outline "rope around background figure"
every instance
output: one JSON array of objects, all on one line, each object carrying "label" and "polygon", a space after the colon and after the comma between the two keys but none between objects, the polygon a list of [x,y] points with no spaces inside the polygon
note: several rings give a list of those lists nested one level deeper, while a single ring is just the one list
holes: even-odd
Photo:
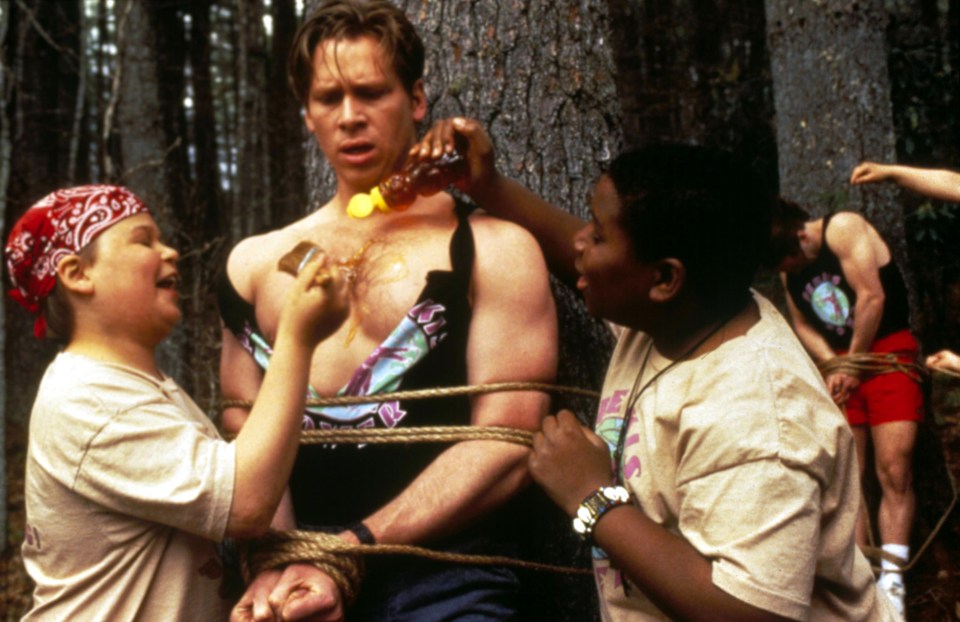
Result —
[{"label": "rope around background figure", "polygon": [[[864,379],[878,375],[897,372],[904,373],[920,385],[929,378],[933,372],[960,378],[960,374],[940,368],[929,368],[913,358],[901,353],[891,352],[889,353],[862,353],[841,355],[818,364],[817,367],[824,376],[830,373],[843,372]],[[872,527],[867,515],[869,544],[860,548],[871,562],[886,560],[897,564],[898,568],[887,572],[905,573],[913,567],[932,543],[955,507],[958,500],[958,489],[953,475],[948,466],[946,471],[952,494],[951,501],[925,540],[907,564],[900,565],[904,561],[875,546]],[[871,565],[875,572],[881,570],[881,566],[875,563]],[[864,508],[868,507],[864,499],[862,504]]]},{"label": "rope around background figure", "polygon": [[[576,575],[593,574],[591,569],[560,566],[499,556],[461,554],[438,551],[410,545],[376,544],[351,544],[330,533],[297,530],[272,531],[260,538],[242,543],[240,549],[240,565],[244,580],[248,583],[261,571],[293,563],[311,563],[331,577],[340,591],[347,606],[356,600],[363,577],[363,556],[371,554],[413,555],[437,561],[479,565],[496,565]],[[492,440],[532,446],[533,431],[495,426],[424,426],[418,427],[383,429],[342,429],[304,430],[301,435],[301,444],[445,442],[457,442],[467,440]],[[426,399],[441,397],[485,394],[494,392],[528,390],[574,394],[598,398],[599,392],[584,389],[532,382],[511,382],[397,392],[362,396],[340,396],[312,399],[306,403],[311,406],[323,406],[374,403],[384,401]],[[250,407],[253,402],[245,400],[223,400],[222,407]]]},{"label": "rope around background figure", "polygon": [[841,355],[820,363],[816,366],[823,375],[840,372],[861,378],[861,379],[882,374],[898,372],[906,374],[916,382],[921,383],[929,374],[927,368],[917,361],[908,358],[895,352],[888,353],[861,353]]}]

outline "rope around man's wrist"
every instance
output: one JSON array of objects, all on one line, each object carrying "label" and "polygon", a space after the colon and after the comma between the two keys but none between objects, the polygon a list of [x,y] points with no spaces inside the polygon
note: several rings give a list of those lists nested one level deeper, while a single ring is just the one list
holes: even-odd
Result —
[{"label": "rope around man's wrist", "polygon": [[602,486],[586,497],[579,506],[572,522],[573,530],[587,543],[593,545],[593,535],[597,524],[602,517],[613,508],[630,503],[630,492],[623,486]]}]

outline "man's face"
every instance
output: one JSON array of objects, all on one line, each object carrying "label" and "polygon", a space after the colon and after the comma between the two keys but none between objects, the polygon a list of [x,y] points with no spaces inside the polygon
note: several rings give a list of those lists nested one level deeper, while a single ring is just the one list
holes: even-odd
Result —
[{"label": "man's face", "polygon": [[798,243],[795,251],[785,256],[777,267],[778,271],[791,274],[795,274],[800,272],[810,264],[816,256],[816,250],[811,244],[811,239],[807,231],[806,226],[799,229],[796,233]]},{"label": "man's face", "polygon": [[355,39],[329,39],[318,44],[313,57],[313,75],[305,111],[305,123],[336,172],[339,186],[350,195],[357,192],[366,192],[389,174],[402,166],[408,150],[416,140],[416,123],[422,120],[427,112],[422,82],[418,81],[409,93],[387,60],[378,40],[366,36]]},{"label": "man's face", "polygon": [[795,274],[801,271],[809,262],[801,250],[784,257],[778,266],[778,271],[786,273]]}]

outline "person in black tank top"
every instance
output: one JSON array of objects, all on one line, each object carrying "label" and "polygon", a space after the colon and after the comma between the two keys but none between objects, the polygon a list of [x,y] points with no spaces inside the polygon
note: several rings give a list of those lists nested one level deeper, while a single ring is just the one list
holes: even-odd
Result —
[{"label": "person in black tank top", "polygon": [[[336,175],[337,191],[326,204],[286,227],[242,240],[232,249],[218,287],[224,328],[220,387],[225,399],[250,400],[255,396],[272,353],[272,334],[290,276],[278,269],[278,261],[304,240],[320,248],[332,261],[348,266],[354,275],[349,322],[314,350],[308,396],[377,395],[401,390],[509,382],[553,383],[557,369],[556,317],[545,262],[533,238],[517,226],[468,210],[444,192],[416,197],[407,210],[352,218],[347,209],[351,198],[367,192],[404,165],[417,141],[417,124],[426,116],[422,42],[404,13],[388,0],[325,0],[307,18],[295,37],[290,66],[291,83],[304,108],[305,123]],[[528,482],[527,447],[494,441],[472,441],[455,444],[333,445],[300,447],[291,479],[288,500],[273,519],[276,529],[322,529],[352,543],[410,544],[463,553],[512,555],[511,527],[519,519],[509,502]],[[510,620],[518,618],[518,577],[502,566],[453,565],[423,559],[369,555],[357,602],[345,613],[351,621],[416,622],[424,620]],[[549,396],[539,391],[522,390],[425,401],[378,399],[367,405],[307,408],[302,421],[304,429],[469,425],[537,429],[547,410]],[[235,608],[239,620],[279,603],[299,609],[295,618],[340,619],[347,607],[330,578],[309,563],[293,563],[277,571],[261,571]],[[240,429],[247,415],[241,407],[224,408],[223,423],[227,433]]]},{"label": "person in black tank top", "polygon": [[[844,354],[891,353],[906,363],[919,360],[919,346],[909,330],[909,311],[906,287],[887,244],[863,217],[851,212],[842,212],[814,220],[794,202],[779,199],[766,264],[779,270],[787,293],[787,305],[798,337],[814,360],[821,364]],[[872,443],[876,470],[882,494],[876,522],[884,551],[904,561],[900,565],[884,558],[879,583],[903,612],[904,588],[901,574],[894,570],[908,560],[911,529],[916,502],[912,484],[912,458],[918,425],[924,414],[922,391],[916,378],[901,371],[860,376],[854,372],[835,368],[825,374],[825,381],[836,403],[845,410],[857,444],[863,474],[868,444]],[[862,508],[858,530],[859,544],[866,545],[869,522]]]}]

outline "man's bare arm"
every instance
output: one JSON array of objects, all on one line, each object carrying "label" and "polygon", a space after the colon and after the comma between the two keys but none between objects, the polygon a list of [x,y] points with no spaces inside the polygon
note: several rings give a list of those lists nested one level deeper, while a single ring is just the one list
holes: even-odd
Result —
[{"label": "man's bare arm", "polygon": [[470,168],[468,178],[459,185],[482,209],[501,218],[518,224],[531,233],[540,246],[551,272],[568,285],[574,286],[578,277],[574,263],[576,256],[573,245],[574,235],[587,224],[581,219],[547,202],[519,183],[500,174],[495,165],[494,150],[490,137],[479,123],[472,119],[457,117],[439,120],[410,152],[412,157],[427,159],[438,156],[445,150],[453,149],[456,135],[462,136],[468,143],[467,155]]},{"label": "man's bare arm", "polygon": [[869,352],[882,318],[885,296],[879,276],[880,260],[874,244],[877,234],[860,215],[850,212],[845,212],[836,215],[833,219],[824,240],[839,259],[844,276],[854,291],[857,298],[854,311],[854,324],[849,353],[862,353]]},{"label": "man's bare arm", "polygon": [[[468,383],[475,384],[509,381],[551,382],[555,375],[557,356],[556,315],[543,259],[532,238],[517,227],[485,217],[473,217],[474,231],[477,242],[477,256],[473,281],[473,313],[467,351]],[[364,521],[379,542],[410,543],[433,539],[454,532],[506,501],[529,482],[527,463],[528,451],[525,447],[493,441],[461,442],[442,453],[395,499]],[[548,407],[549,397],[539,392],[509,392],[473,397],[471,420],[476,427],[493,425],[536,430]]]},{"label": "man's bare arm", "polygon": [[936,199],[954,202],[960,202],[960,172],[943,169],[932,169],[890,164],[883,164],[871,162],[863,162],[854,169],[851,176],[850,183],[856,185],[890,180],[911,191]]}]

